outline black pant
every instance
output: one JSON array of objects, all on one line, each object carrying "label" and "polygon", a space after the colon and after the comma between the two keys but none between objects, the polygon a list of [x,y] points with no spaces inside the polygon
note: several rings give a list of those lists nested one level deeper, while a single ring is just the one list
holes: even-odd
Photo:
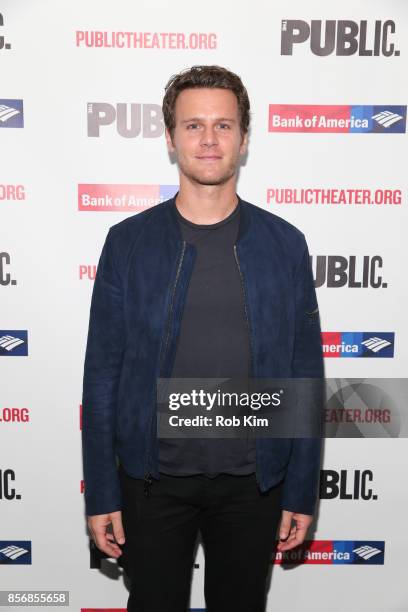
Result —
[{"label": "black pant", "polygon": [[119,471],[123,498],[122,516],[126,539],[123,549],[122,562],[131,583],[127,612],[186,612],[188,604],[195,547],[199,530],[202,537],[205,559],[204,593],[208,612],[265,612],[267,576],[276,542],[275,538],[281,512],[280,507],[282,483],[263,493],[259,491],[254,474],[243,476],[221,474],[211,480],[204,475],[184,476],[172,476],[161,474],[160,480],[153,480],[148,497],[144,496],[144,480],[129,477],[121,467]]}]

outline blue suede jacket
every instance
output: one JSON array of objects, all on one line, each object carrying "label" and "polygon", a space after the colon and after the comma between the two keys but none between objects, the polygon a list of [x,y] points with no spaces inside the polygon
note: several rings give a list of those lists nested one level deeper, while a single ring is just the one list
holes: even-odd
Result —
[{"label": "blue suede jacket", "polygon": [[[195,247],[183,241],[175,212],[175,197],[116,224],[109,230],[100,258],[93,291],[84,368],[82,434],[86,513],[91,516],[121,510],[121,493],[117,469],[117,458],[130,476],[148,481],[159,478],[156,409],[156,382],[158,377],[170,377],[188,284],[196,254]],[[291,224],[270,212],[239,198],[240,224],[234,250],[242,285],[251,349],[251,376],[259,378],[323,378],[323,363],[317,302],[306,241],[303,234]],[[284,479],[282,509],[313,515],[317,496],[321,446],[321,438],[256,438],[256,479],[262,492]]]}]

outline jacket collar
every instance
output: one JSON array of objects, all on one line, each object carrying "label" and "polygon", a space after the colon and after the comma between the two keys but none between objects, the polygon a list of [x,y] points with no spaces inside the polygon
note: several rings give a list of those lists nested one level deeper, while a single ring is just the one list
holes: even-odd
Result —
[{"label": "jacket collar", "polygon": [[[239,197],[237,193],[238,205],[240,209],[239,227],[236,242],[240,242],[246,234],[250,226],[251,216],[250,205]],[[166,215],[170,224],[180,243],[184,240],[183,239],[176,212],[176,198],[179,192],[177,191],[173,197],[163,203],[165,206]]]}]

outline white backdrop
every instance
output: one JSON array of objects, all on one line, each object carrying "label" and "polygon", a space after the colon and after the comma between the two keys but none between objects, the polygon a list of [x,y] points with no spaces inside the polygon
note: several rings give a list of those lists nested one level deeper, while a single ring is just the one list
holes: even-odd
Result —
[{"label": "white backdrop", "polygon": [[[347,340],[346,332],[362,332],[367,338],[395,335],[388,348],[393,358],[370,352],[371,358],[326,358],[326,376],[343,378],[404,377],[407,371],[408,343],[406,265],[407,194],[405,112],[407,100],[407,4],[402,0],[285,1],[240,3],[229,0],[208,0],[200,7],[184,0],[176,2],[119,0],[115,3],[98,1],[2,0],[0,7],[0,154],[0,367],[0,588],[5,589],[70,590],[70,610],[125,608],[128,594],[121,570],[111,561],[101,561],[101,571],[91,567],[81,488],[82,471],[79,421],[83,365],[93,274],[109,226],[171,195],[178,183],[177,167],[169,162],[159,112],[166,82],[171,75],[194,64],[221,64],[241,75],[251,98],[252,124],[248,159],[239,176],[239,196],[289,220],[306,234],[315,266],[316,256],[345,258],[359,280],[363,279],[363,262],[381,257],[381,287],[352,287],[352,273],[343,287],[317,287],[323,332],[337,332],[336,341]],[[357,542],[381,548],[377,564],[358,554],[359,563],[305,563],[286,569],[274,563],[267,611],[291,612],[357,610],[375,612],[402,612],[408,605],[406,578],[407,439],[326,439],[323,470],[346,471],[348,490],[353,490],[354,471],[371,470],[374,498],[350,499],[343,493],[319,503],[316,525],[308,537],[327,551]],[[279,112],[320,114],[324,109],[285,109],[286,105],[320,105],[380,107],[363,111],[376,133],[268,131],[269,105],[283,105]],[[396,204],[359,204],[356,191],[348,204],[295,204],[275,202],[268,189],[369,190],[379,198],[390,189]],[[302,20],[301,31],[307,32],[312,21],[336,21],[338,46],[328,55],[316,55],[316,24],[310,39],[294,43],[292,55],[281,55],[281,37],[285,38],[290,20]],[[203,609],[203,553],[199,547],[193,577],[191,609]],[[359,46],[354,54],[342,55],[341,20],[355,21]],[[372,117],[385,110],[395,116],[390,128]],[[30,551],[13,560],[6,552],[10,544]],[[88,198],[107,195],[125,198],[115,201],[105,197],[98,210]],[[388,35],[384,48],[373,36],[384,28]],[[332,109],[331,117],[350,116],[350,109]],[[24,340],[14,348],[7,347],[6,335]],[[110,47],[113,39],[131,46]],[[137,32],[132,36],[111,34],[119,32]],[[20,111],[10,118],[8,108]]]}]

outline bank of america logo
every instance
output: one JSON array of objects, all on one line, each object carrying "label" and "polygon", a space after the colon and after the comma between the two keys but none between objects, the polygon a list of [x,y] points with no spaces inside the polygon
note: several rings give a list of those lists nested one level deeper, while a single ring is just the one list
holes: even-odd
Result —
[{"label": "bank of america logo", "polygon": [[24,344],[24,340],[8,335],[0,337],[0,346],[4,349],[8,351],[11,351],[18,346],[22,344]]},{"label": "bank of america logo", "polygon": [[349,551],[350,558],[349,562],[359,565],[383,565],[385,558],[385,541],[369,541],[365,540],[355,541],[348,541],[344,549]]},{"label": "bank of america logo", "polygon": [[353,552],[365,560],[371,559],[373,557],[382,553],[383,552],[381,549],[367,545],[364,545],[357,548],[353,549]]},{"label": "bank of america logo", "polygon": [[15,546],[12,545],[4,548],[0,549],[0,553],[1,553],[10,559],[14,560],[21,556],[29,553],[29,550],[21,547]]},{"label": "bank of america logo", "polygon": [[398,133],[406,133],[406,126],[407,106],[387,105],[378,106],[364,107],[364,114],[368,120],[370,132],[387,134]]},{"label": "bank of america logo", "polygon": [[24,126],[23,100],[13,99],[0,99],[0,128],[23,128]]},{"label": "bank of america logo", "polygon": [[0,541],[0,564],[31,564],[31,541]]},{"label": "bank of america logo", "polygon": [[372,337],[362,342],[362,345],[366,346],[367,348],[375,353],[377,353],[383,349],[387,347],[392,345],[392,343],[384,339],[377,337]]},{"label": "bank of america logo", "polygon": [[273,561],[276,563],[295,564],[313,564],[336,565],[342,564],[365,565],[383,565],[385,554],[385,541],[349,540],[306,540],[303,544],[290,551],[284,553],[280,552],[275,553]]},{"label": "bank of america logo", "polygon": [[395,332],[376,332],[322,332],[322,344],[324,357],[331,358],[345,358],[372,358],[376,357],[381,358],[394,358]]},{"label": "bank of america logo", "polygon": [[0,121],[4,123],[13,117],[21,113],[20,112],[20,111],[14,108],[6,106],[7,105],[0,105]]},{"label": "bank of america logo", "polygon": [[406,127],[407,105],[311,105],[269,104],[269,132],[303,132],[346,133],[371,133],[384,134],[405,133]]},{"label": "bank of america logo", "polygon": [[0,356],[28,356],[28,334],[27,330],[0,330]]},{"label": "bank of america logo", "polygon": [[387,110],[377,114],[372,117],[376,122],[386,128],[387,128],[399,121],[401,121],[404,117],[396,113],[392,113],[392,112]]}]

